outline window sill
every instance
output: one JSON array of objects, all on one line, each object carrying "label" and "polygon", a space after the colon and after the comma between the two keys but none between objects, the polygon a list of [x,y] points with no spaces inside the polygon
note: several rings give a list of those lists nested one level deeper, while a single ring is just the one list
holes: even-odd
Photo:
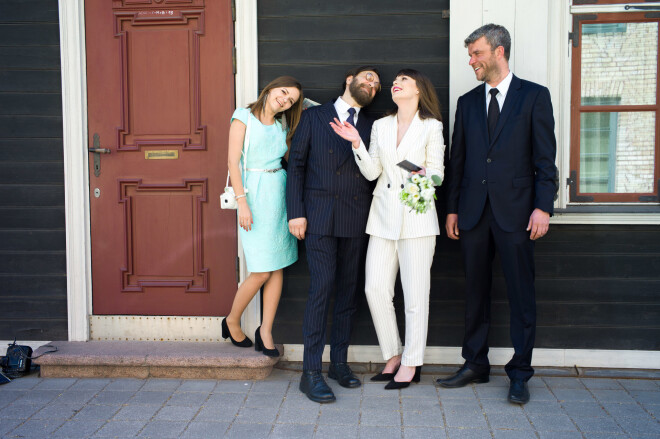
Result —
[{"label": "window sill", "polygon": [[660,205],[636,205],[632,206],[620,205],[575,205],[559,209],[554,209],[554,215],[550,219],[550,224],[607,224],[636,225],[660,225]]}]

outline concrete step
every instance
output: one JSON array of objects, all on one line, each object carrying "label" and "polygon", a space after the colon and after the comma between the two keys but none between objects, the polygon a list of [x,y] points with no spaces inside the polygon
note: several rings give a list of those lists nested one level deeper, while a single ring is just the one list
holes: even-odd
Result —
[{"label": "concrete step", "polygon": [[[41,377],[94,378],[103,377],[138,378],[142,379],[152,377],[167,378],[249,380],[266,378],[279,359],[266,356],[252,348],[239,348],[230,343],[218,342],[199,343],[195,342],[102,341],[76,342],[55,341],[49,344],[58,348],[57,352],[47,354],[33,361],[40,366]],[[42,345],[34,354],[34,357],[51,348]],[[277,345],[278,350],[283,354],[284,345]]]}]

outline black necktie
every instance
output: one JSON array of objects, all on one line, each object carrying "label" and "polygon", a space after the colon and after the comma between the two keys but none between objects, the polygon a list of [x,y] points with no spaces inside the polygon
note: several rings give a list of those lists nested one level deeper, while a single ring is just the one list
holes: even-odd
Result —
[{"label": "black necktie", "polygon": [[492,140],[494,133],[498,120],[500,114],[500,110],[498,102],[496,96],[499,92],[497,88],[492,88],[489,92],[491,96],[490,102],[488,108],[488,113],[487,118],[488,124],[489,138]]},{"label": "black necktie", "polygon": [[348,109],[349,117],[348,116],[347,122],[348,122],[355,127],[354,116],[356,112],[356,109],[352,107]]}]

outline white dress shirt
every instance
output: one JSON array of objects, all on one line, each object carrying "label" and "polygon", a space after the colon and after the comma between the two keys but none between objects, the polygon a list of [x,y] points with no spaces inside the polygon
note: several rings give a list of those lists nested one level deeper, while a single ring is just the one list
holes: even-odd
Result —
[{"label": "white dress shirt", "polygon": [[493,87],[487,83],[485,84],[486,102],[486,112],[488,112],[488,107],[490,103],[491,96],[489,92],[492,88],[497,88],[498,92],[496,96],[499,106],[501,112],[512,78],[513,74],[511,71],[509,73],[497,86]]},{"label": "white dress shirt", "polygon": [[[339,117],[340,122],[344,122],[348,119],[349,115],[348,110],[352,107],[348,104],[340,97],[335,101],[334,106]],[[356,110],[353,121],[355,126],[357,125],[358,117],[359,113],[361,109],[360,107],[353,107]]]}]

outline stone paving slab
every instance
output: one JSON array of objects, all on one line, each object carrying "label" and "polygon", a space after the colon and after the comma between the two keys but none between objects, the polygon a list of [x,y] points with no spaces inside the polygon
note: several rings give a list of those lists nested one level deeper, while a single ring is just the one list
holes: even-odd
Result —
[{"label": "stone paving slab", "polygon": [[386,391],[383,384],[369,382],[373,372],[358,374],[364,385],[356,389],[344,389],[331,379],[328,384],[336,391],[337,401],[332,404],[318,404],[310,401],[298,391],[299,373],[294,370],[275,369],[266,380],[231,380],[102,378],[41,378],[33,374],[0,387],[0,439],[10,439],[135,437],[148,438],[373,438],[377,439],[442,438],[646,438],[660,438],[660,381],[649,377],[624,379],[607,375],[582,377],[556,373],[549,376],[535,376],[530,383],[532,401],[524,406],[510,404],[505,400],[509,381],[503,376],[493,376],[489,383],[457,389],[438,388],[433,385],[434,379],[448,372],[439,367],[437,372],[425,374],[421,383],[402,390]]}]

